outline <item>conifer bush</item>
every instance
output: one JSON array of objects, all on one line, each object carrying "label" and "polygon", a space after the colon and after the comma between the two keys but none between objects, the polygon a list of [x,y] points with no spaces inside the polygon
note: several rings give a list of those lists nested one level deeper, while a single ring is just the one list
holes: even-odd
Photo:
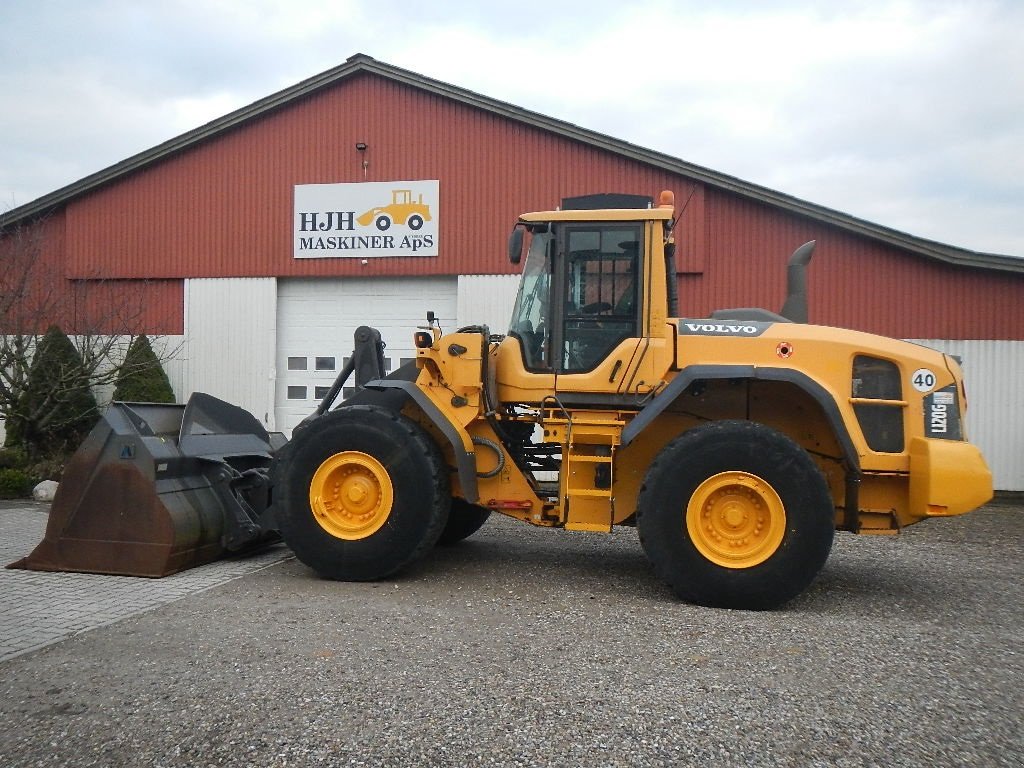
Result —
[{"label": "conifer bush", "polygon": [[6,425],[8,446],[21,446],[32,459],[52,456],[73,451],[99,418],[97,403],[90,388],[90,380],[78,351],[64,332],[58,326],[51,326],[38,344],[33,357],[25,386],[18,400],[16,412],[11,414]]},{"label": "conifer bush", "polygon": [[126,355],[125,361],[119,369],[112,399],[117,401],[159,403],[175,403],[175,396],[169,380],[146,335],[142,334],[134,339]]}]

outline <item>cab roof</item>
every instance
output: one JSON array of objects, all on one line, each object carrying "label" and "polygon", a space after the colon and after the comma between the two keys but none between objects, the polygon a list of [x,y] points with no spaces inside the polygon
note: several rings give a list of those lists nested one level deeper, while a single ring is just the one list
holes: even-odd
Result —
[{"label": "cab roof", "polygon": [[672,221],[675,209],[668,207],[653,208],[635,209],[561,210],[525,213],[520,215],[519,222],[575,222],[598,221]]}]

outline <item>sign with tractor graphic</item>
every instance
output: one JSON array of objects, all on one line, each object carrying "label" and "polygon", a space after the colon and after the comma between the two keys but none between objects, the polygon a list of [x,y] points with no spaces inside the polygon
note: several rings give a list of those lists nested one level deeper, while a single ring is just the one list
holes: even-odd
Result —
[{"label": "sign with tractor graphic", "polygon": [[356,220],[360,226],[368,226],[372,221],[378,230],[387,231],[391,226],[393,222],[406,225],[413,230],[420,230],[426,222],[431,220],[430,209],[429,205],[424,204],[422,194],[413,202],[411,190],[405,189],[392,190],[392,204],[372,208],[361,215]]},{"label": "sign with tractor graphic", "polygon": [[295,258],[379,257],[384,256],[436,256],[438,252],[438,215],[439,181],[434,180],[296,185],[294,192],[293,242]]}]

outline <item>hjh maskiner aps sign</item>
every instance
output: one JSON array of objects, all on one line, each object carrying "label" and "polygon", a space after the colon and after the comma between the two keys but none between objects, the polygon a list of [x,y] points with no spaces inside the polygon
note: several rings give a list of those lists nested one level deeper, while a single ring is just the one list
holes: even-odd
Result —
[{"label": "hjh maskiner aps sign", "polygon": [[294,258],[378,257],[389,256],[436,256],[438,252],[438,215],[439,181],[433,180],[297,185],[294,190]]}]

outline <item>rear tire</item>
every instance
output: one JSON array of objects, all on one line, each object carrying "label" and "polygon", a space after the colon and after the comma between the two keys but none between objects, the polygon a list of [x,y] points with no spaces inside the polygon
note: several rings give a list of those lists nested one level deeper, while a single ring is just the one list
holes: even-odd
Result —
[{"label": "rear tire", "polygon": [[326,578],[353,581],[387,578],[425,555],[435,545],[447,521],[450,501],[447,472],[438,448],[418,425],[396,412],[369,405],[342,407],[313,421],[288,444],[274,473],[280,480],[274,499],[280,533],[300,560]]},{"label": "rear tire", "polygon": [[826,480],[808,454],[790,438],[761,424],[741,421],[721,421],[701,425],[672,440],[659,454],[647,474],[639,495],[637,525],[641,543],[655,569],[682,599],[705,606],[761,610],[779,607],[806,589],[824,565],[831,548],[834,531],[834,509]]},{"label": "rear tire", "polygon": [[438,541],[438,546],[451,546],[467,538],[479,530],[490,516],[491,510],[458,498],[452,498],[451,508],[447,523]]}]

